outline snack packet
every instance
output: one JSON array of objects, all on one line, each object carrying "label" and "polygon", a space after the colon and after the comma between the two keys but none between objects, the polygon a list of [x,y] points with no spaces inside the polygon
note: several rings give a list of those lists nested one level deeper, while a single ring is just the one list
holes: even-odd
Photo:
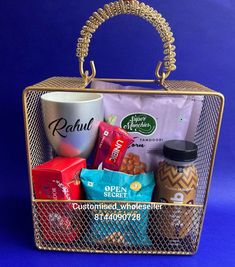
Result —
[{"label": "snack packet", "polygon": [[125,154],[128,147],[133,141],[133,137],[125,131],[119,127],[113,126],[102,121],[99,126],[99,131],[98,142],[95,159],[93,164],[93,168],[97,169],[97,168],[101,169],[103,168],[113,170],[119,170],[123,160]]},{"label": "snack packet", "polygon": [[101,244],[133,246],[150,246],[151,242],[147,234],[148,220],[148,209],[143,204],[140,208],[137,203],[119,203],[118,201],[125,201],[150,202],[155,184],[153,172],[136,175],[129,175],[124,173],[105,170],[94,170],[82,169],[80,176],[86,195],[87,199],[92,200],[102,200],[117,201],[111,204],[99,202],[100,207],[91,211],[93,218],[91,222],[91,227],[87,233],[87,237],[92,243]]},{"label": "snack packet", "polygon": [[[127,153],[119,170],[133,174],[144,171],[151,171],[156,170],[159,162],[163,160],[162,151],[164,142],[168,140],[187,140],[193,142],[202,108],[203,102],[203,96],[175,95],[156,95],[124,94],[126,93],[119,94],[103,93],[105,112],[105,121],[122,128],[135,138],[133,144],[128,148]],[[93,88],[106,89],[140,89],[144,90],[144,88],[140,88],[128,86],[127,87],[116,84],[99,81],[94,81],[91,86]],[[136,165],[138,168],[133,166],[134,160]]]}]

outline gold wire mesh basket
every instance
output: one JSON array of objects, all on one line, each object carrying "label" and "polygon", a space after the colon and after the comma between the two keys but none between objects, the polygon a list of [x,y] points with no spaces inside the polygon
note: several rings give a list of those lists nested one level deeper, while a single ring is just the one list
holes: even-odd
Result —
[{"label": "gold wire mesh basket", "polygon": [[[78,41],[77,55],[79,59],[81,78],[53,77],[25,89],[23,95],[24,116],[29,173],[31,189],[32,207],[35,241],[36,245],[39,249],[50,250],[86,252],[165,254],[182,254],[187,255],[194,254],[198,248],[206,207],[221,122],[224,104],[223,95],[197,83],[188,81],[171,81],[165,80],[175,68],[175,53],[174,38],[168,23],[159,13],[152,8],[135,0],[131,1],[120,0],[106,5],[93,14],[86,23],[81,32],[81,36]],[[165,96],[176,95],[200,95],[204,97],[202,110],[194,139],[198,147],[198,157],[195,163],[198,171],[199,180],[196,199],[196,205],[160,203],[145,203],[149,208],[139,220],[137,216],[130,225],[117,216],[110,221],[118,232],[113,236],[105,237],[101,234],[110,226],[103,220],[95,226],[100,234],[100,242],[92,242],[90,237],[92,220],[98,216],[105,216],[102,209],[75,209],[70,207],[85,205],[102,205],[104,201],[93,201],[83,200],[63,201],[35,199],[32,182],[32,168],[53,158],[53,151],[47,140],[44,130],[40,101],[41,95],[53,91],[88,92],[135,94],[141,94]],[[83,64],[88,52],[89,45],[92,35],[103,22],[120,14],[129,14],[139,16],[151,23],[159,33],[164,44],[164,70],[160,71],[162,63],[158,64],[156,70],[156,79],[150,80],[104,79],[95,78],[96,73],[94,62],[91,61],[92,75],[83,70]],[[93,80],[98,80],[118,82],[139,82],[156,83],[161,85],[161,89],[135,90],[92,89],[87,87]],[[70,220],[70,229],[59,228],[48,220],[48,214],[57,211]],[[177,221],[169,222],[170,214],[177,212],[183,221],[185,233],[171,233],[169,238],[170,227],[177,227]],[[130,246],[126,245],[119,234],[120,229],[127,231],[135,242]],[[152,245],[141,245],[142,236],[139,234],[144,227]],[[132,218],[136,216],[136,211],[130,209],[126,215]],[[66,231],[67,240],[62,239]],[[112,206],[114,202],[104,202]],[[53,237],[49,240],[48,236]]]}]

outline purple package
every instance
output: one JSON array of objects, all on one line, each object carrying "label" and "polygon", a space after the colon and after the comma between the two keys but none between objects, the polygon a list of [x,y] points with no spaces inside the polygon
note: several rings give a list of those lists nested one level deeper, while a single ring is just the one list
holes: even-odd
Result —
[{"label": "purple package", "polygon": [[[134,141],[128,149],[120,171],[125,171],[129,164],[135,163],[137,167],[133,169],[133,174],[138,172],[155,170],[159,162],[163,159],[162,152],[163,145],[165,141],[175,139],[193,141],[200,116],[203,102],[203,96],[175,95],[156,95],[124,94],[114,94],[104,93],[105,121],[122,128],[134,137]],[[145,89],[129,86],[125,87],[117,84],[108,83],[100,81],[94,81],[91,86],[92,88],[107,89]],[[137,169],[141,167],[142,169]]]}]

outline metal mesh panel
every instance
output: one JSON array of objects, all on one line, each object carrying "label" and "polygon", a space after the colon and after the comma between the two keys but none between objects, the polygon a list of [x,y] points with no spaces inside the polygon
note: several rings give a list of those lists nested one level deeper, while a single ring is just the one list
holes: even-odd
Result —
[{"label": "metal mesh panel", "polygon": [[41,92],[29,91],[26,96],[27,110],[27,121],[29,129],[28,128],[29,142],[29,147],[31,166],[32,168],[43,163],[44,162],[49,160],[52,156],[52,150],[47,140],[44,129],[42,116],[41,109],[40,96],[47,92]]},{"label": "metal mesh panel", "polygon": [[196,203],[200,204],[204,203],[206,199],[206,195],[208,187],[209,179],[209,174],[211,161],[214,153],[215,144],[217,135],[216,134],[217,128],[216,128],[218,121],[220,105],[221,105],[221,100],[219,97],[211,96],[204,96],[204,102],[197,130],[195,137],[195,142],[198,146],[198,157],[196,163],[199,178],[198,182],[197,195]]},{"label": "metal mesh panel", "polygon": [[48,78],[48,79],[32,86],[31,89],[36,88],[45,89],[49,88],[62,89],[73,89],[84,88],[84,82],[81,78],[75,77],[51,77],[53,78]]},{"label": "metal mesh panel", "polygon": [[[166,85],[168,90],[178,94],[200,92],[204,97],[203,107],[195,137],[195,141],[199,148],[198,157],[196,164],[199,176],[199,182],[197,192],[196,204],[204,205],[200,207],[188,206],[172,206],[164,205],[161,210],[151,210],[143,213],[140,221],[136,221],[128,224],[124,221],[117,221],[111,220],[111,224],[107,224],[101,219],[100,223],[95,225],[97,235],[88,237],[88,233],[94,232],[91,226],[95,216],[94,212],[86,210],[74,210],[66,203],[61,202],[57,203],[49,202],[43,203],[33,202],[33,214],[36,244],[41,249],[73,251],[101,252],[122,253],[156,253],[179,254],[191,254],[196,251],[202,224],[212,165],[214,157],[222,109],[222,98],[217,94],[211,90],[194,82],[168,81]],[[29,166],[30,169],[52,158],[52,150],[46,138],[44,130],[40,105],[40,96],[45,93],[52,90],[77,90],[83,88],[82,80],[78,78],[72,78],[54,77],[26,89],[24,97],[25,105],[25,117],[28,148]],[[143,245],[139,236],[144,227],[146,230],[146,234],[151,241],[151,245]],[[127,242],[123,242],[122,229],[124,228],[128,233],[132,233],[133,237]],[[177,213],[184,225],[183,229],[179,228],[179,221],[175,220]],[[114,235],[103,236],[105,232],[110,233],[114,226],[115,230]],[[66,229],[70,231],[69,241],[65,239],[65,233]],[[162,94],[159,90],[155,94]],[[52,214],[49,221],[49,215]],[[95,240],[99,237],[99,241]]]},{"label": "metal mesh panel", "polygon": [[[197,249],[200,226],[200,219],[202,215],[203,209],[199,207],[165,206],[163,205],[160,210],[156,210],[154,204],[149,204],[150,209],[145,211],[133,210],[123,211],[119,212],[119,217],[114,215],[113,211],[109,210],[108,214],[99,210],[86,209],[82,210],[77,208],[78,204],[80,208],[88,204],[94,206],[103,204],[100,202],[59,203],[38,202],[33,204],[33,216],[35,228],[35,240],[37,247],[41,249],[70,251],[97,252],[124,253],[154,253],[177,254],[193,254]],[[176,211],[183,229],[184,227],[184,233],[180,235],[179,224],[178,220],[172,220],[172,216]],[[149,244],[143,244],[143,240],[147,238]],[[106,237],[103,232],[110,232]],[[137,217],[136,214],[140,214],[140,221]],[[96,217],[97,214],[104,214],[102,216]],[[106,201],[106,205],[113,204],[113,202],[107,203]],[[124,238],[129,234],[129,239]],[[73,209],[73,204],[77,205]]]}]

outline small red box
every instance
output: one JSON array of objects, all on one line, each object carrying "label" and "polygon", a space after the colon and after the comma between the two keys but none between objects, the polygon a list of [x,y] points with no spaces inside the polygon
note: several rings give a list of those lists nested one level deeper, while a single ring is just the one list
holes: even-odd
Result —
[{"label": "small red box", "polygon": [[79,178],[79,174],[81,169],[86,167],[86,160],[81,158],[71,158],[57,157],[53,159],[36,167],[32,170],[33,182],[34,191],[36,199],[64,200],[78,200],[82,198],[82,194],[81,185]]},{"label": "small red box", "polygon": [[[81,200],[83,195],[82,192],[81,183],[79,178],[79,174],[82,168],[86,168],[86,160],[81,158],[71,158],[57,157],[49,161],[36,167],[32,170],[33,182],[35,197],[37,199],[62,200]],[[62,243],[72,242],[78,238],[81,231],[80,222],[73,219],[73,209],[71,203],[47,203],[40,202],[37,205],[43,237],[45,240]]]}]

